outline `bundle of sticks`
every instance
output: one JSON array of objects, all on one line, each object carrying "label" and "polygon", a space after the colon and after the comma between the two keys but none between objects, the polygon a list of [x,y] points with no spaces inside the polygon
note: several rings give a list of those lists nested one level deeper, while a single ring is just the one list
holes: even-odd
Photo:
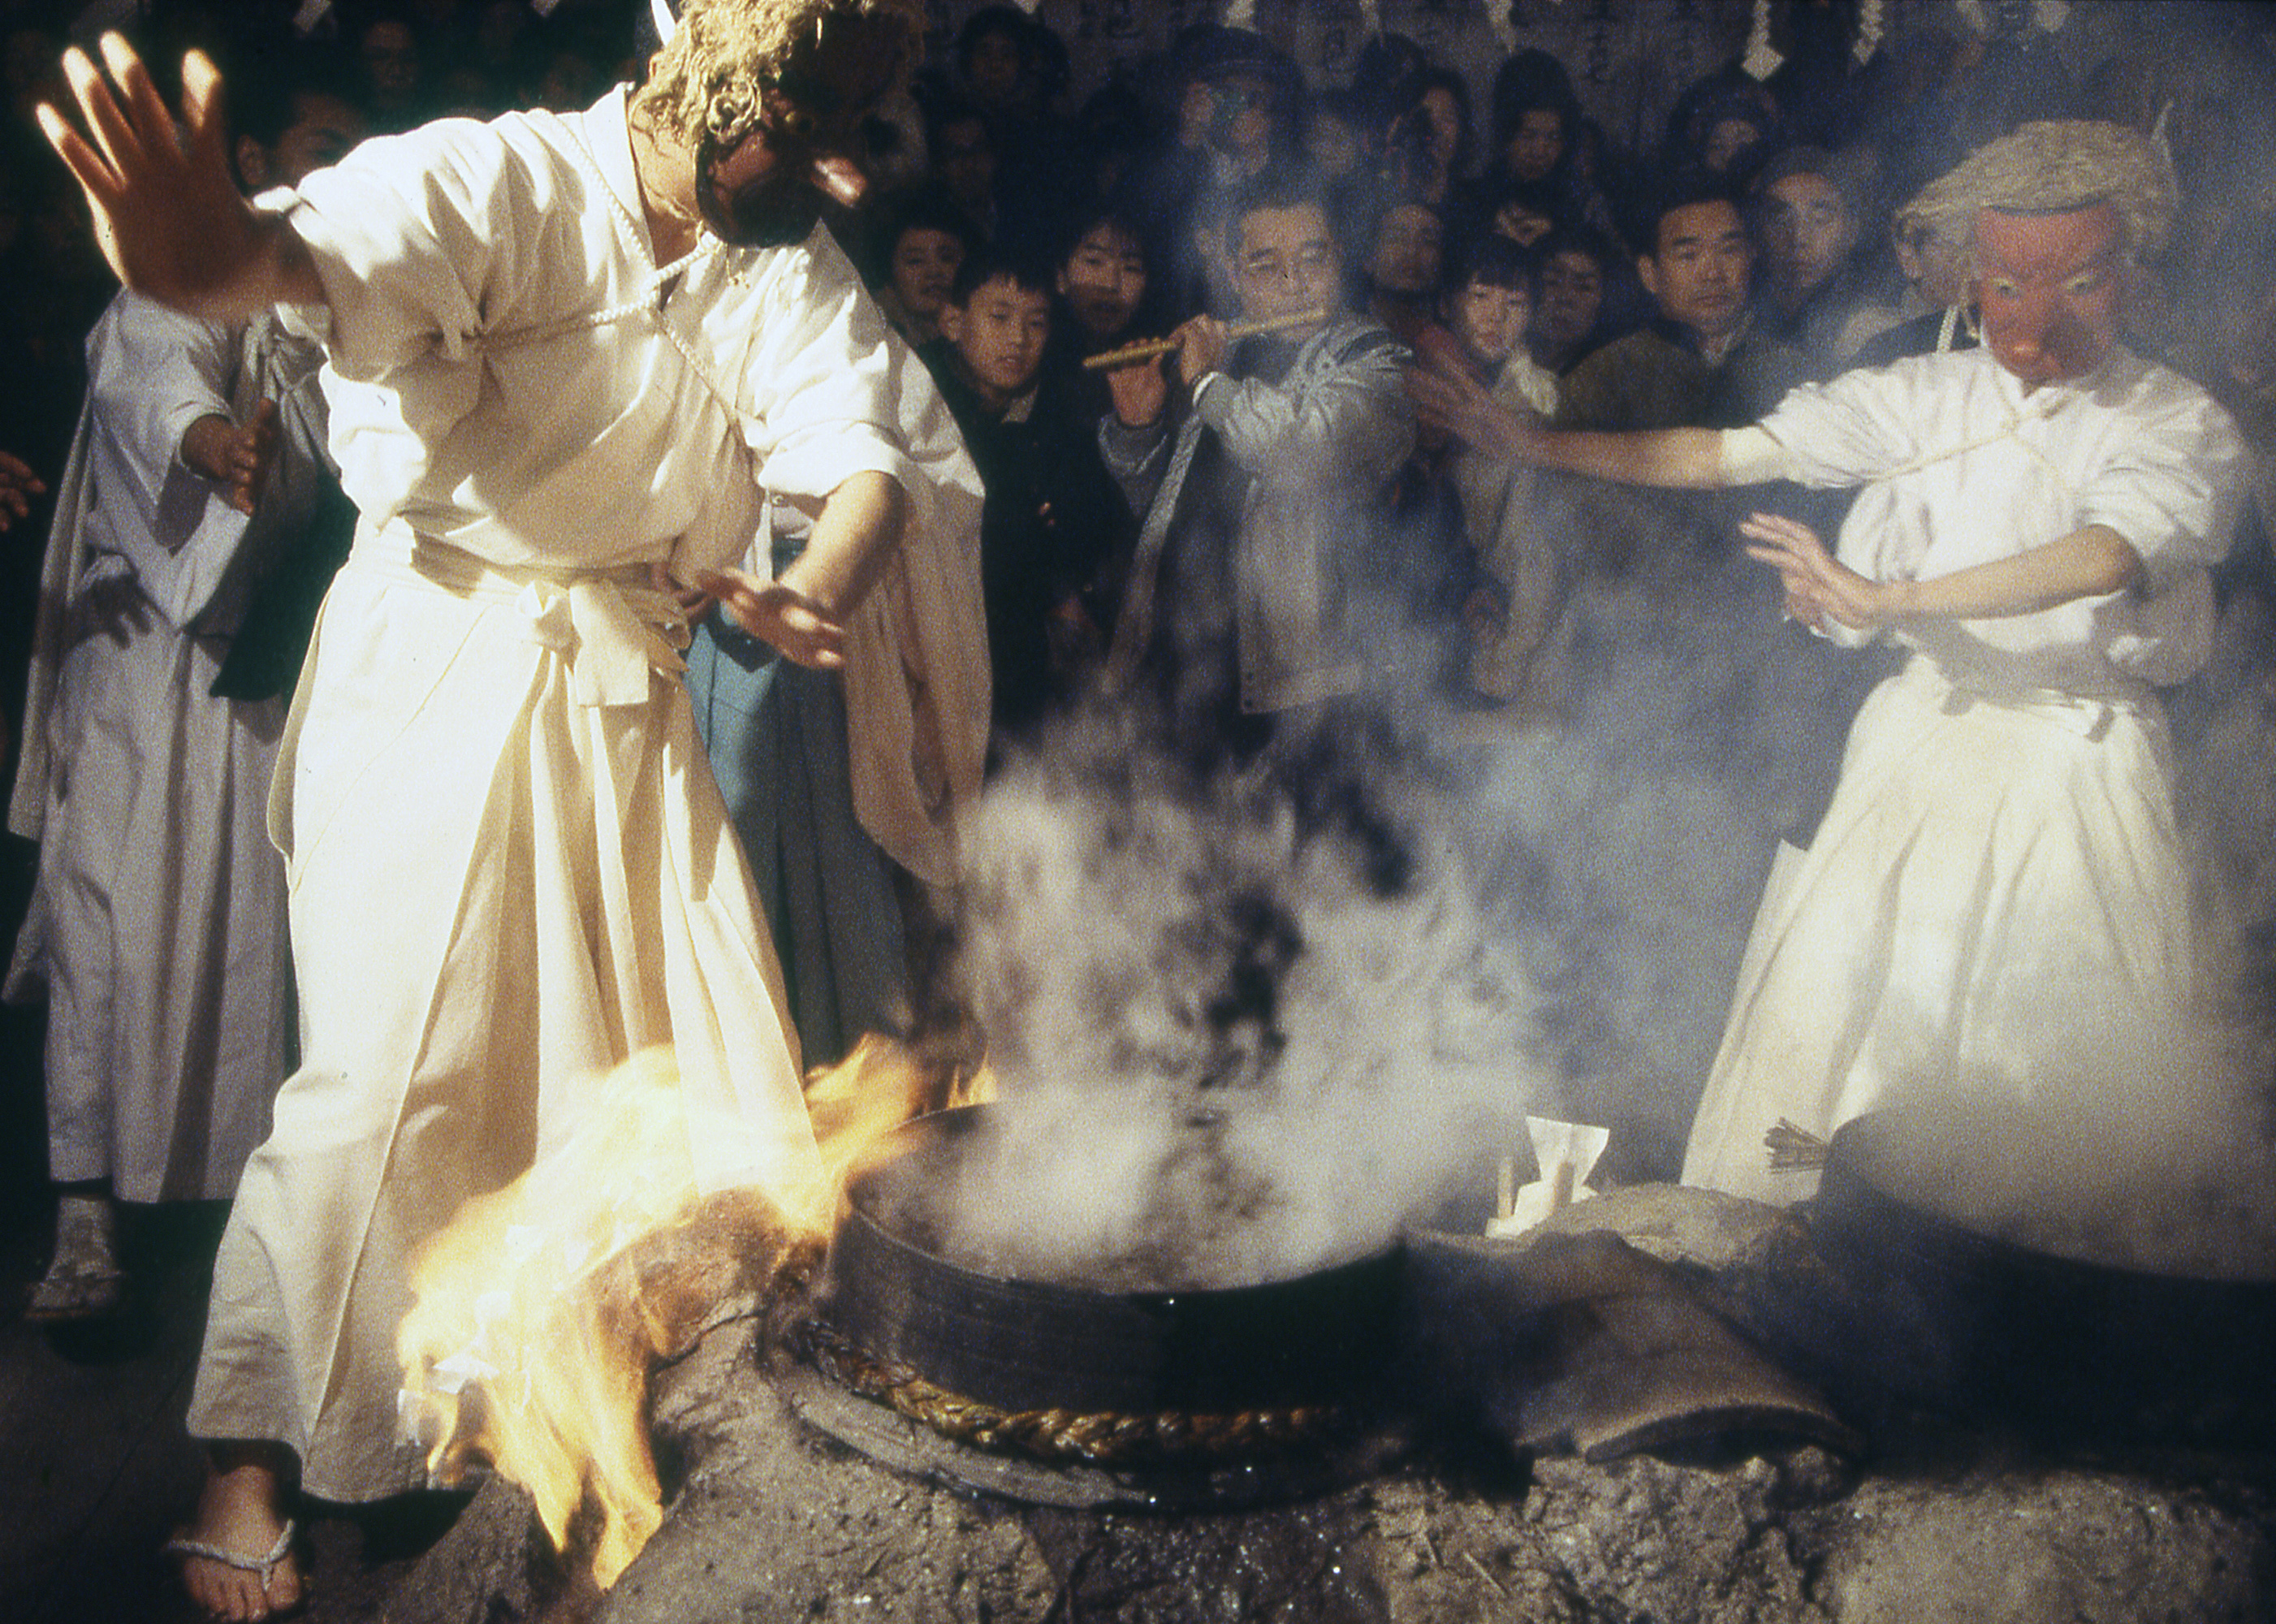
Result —
[{"label": "bundle of sticks", "polygon": [[[1147,340],[1086,357],[1082,363],[1086,369],[1113,369],[1150,360],[1176,350],[1180,343],[1174,337]],[[1227,324],[1225,331],[1228,341],[1318,323],[1325,319],[1326,313],[1318,308],[1260,320],[1238,322]]]}]

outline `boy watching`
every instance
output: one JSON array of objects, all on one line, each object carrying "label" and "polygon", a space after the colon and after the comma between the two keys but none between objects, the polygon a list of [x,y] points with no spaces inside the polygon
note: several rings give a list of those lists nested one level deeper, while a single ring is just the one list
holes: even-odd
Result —
[{"label": "boy watching", "polygon": [[923,351],[982,478],[982,570],[993,681],[992,715],[998,732],[1028,731],[1072,691],[1084,664],[1096,658],[1104,640],[1096,627],[1111,621],[1103,594],[1119,504],[1088,429],[1095,421],[1066,399],[1057,375],[1046,384],[1042,361],[1051,333],[1052,272],[1043,262],[1002,249],[983,249],[966,258],[940,314],[941,338]]}]

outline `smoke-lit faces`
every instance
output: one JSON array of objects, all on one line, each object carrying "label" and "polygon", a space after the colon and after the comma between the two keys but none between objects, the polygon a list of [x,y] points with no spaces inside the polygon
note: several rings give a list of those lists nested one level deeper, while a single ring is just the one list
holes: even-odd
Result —
[{"label": "smoke-lit faces", "polygon": [[1040,368],[1050,330],[1050,300],[1043,289],[1024,287],[1011,276],[996,276],[979,285],[962,306],[949,302],[940,313],[941,332],[956,349],[961,370],[990,411],[999,413],[1033,385]]},{"label": "smoke-lit faces", "polygon": [[256,191],[273,186],[297,186],[310,171],[338,163],[365,136],[367,125],[360,110],[340,97],[323,91],[302,90],[292,96],[292,118],[272,145],[264,147],[249,136],[239,136],[235,152],[240,179],[248,190]]},{"label": "smoke-lit faces", "polygon": [[1521,112],[1517,125],[1506,140],[1503,156],[1505,168],[1515,179],[1538,181],[1551,173],[1564,152],[1566,138],[1563,115],[1554,108],[1532,108]]},{"label": "smoke-lit faces", "polygon": [[1446,302],[1450,326],[1475,364],[1490,375],[1507,361],[1522,339],[1532,316],[1533,300],[1524,286],[1502,286],[1474,279]]},{"label": "smoke-lit faces", "polygon": [[1655,253],[1638,258],[1638,273],[1666,318],[1690,330],[1704,345],[1711,347],[1736,330],[1745,308],[1754,252],[1735,204],[1718,198],[1671,209],[1660,220]]},{"label": "smoke-lit faces", "polygon": [[1437,211],[1426,206],[1409,203],[1394,206],[1385,214],[1376,235],[1374,250],[1367,268],[1368,279],[1377,291],[1408,297],[1426,294],[1437,286],[1443,266],[1443,229]]},{"label": "smoke-lit faces", "polygon": [[783,247],[804,241],[818,221],[826,199],[850,207],[860,201],[867,184],[854,159],[862,119],[889,89],[899,62],[882,24],[876,19],[835,13],[825,20],[816,41],[794,52],[765,94],[755,125],[726,142],[707,138],[696,155],[695,200],[708,226],[725,242],[753,247]]},{"label": "smoke-lit faces", "polygon": [[1417,104],[1428,132],[1428,154],[1435,171],[1443,174],[1450,168],[1460,148],[1463,133],[1463,110],[1453,92],[1441,84],[1426,88]]},{"label": "smoke-lit faces", "polygon": [[1315,310],[1328,312],[1336,307],[1342,258],[1321,207],[1309,202],[1285,208],[1269,207],[1252,209],[1241,217],[1235,239],[1232,280],[1245,319],[1268,321]]},{"label": "smoke-lit faces", "polygon": [[1575,248],[1551,253],[1543,268],[1537,335],[1546,353],[1562,357],[1582,343],[1595,328],[1603,309],[1605,291],[1604,269],[1589,253]]},{"label": "smoke-lit faces", "polygon": [[1110,222],[1101,222],[1083,235],[1062,263],[1057,274],[1057,287],[1081,328],[1094,339],[1104,341],[1121,337],[1132,323],[1148,283],[1142,246],[1129,231]]},{"label": "smoke-lit faces", "polygon": [[2029,388],[2092,372],[2116,345],[2123,288],[2123,247],[2120,218],[2115,206],[2105,201],[2086,209],[2052,214],[2014,214],[1989,209],[1978,211],[1975,229],[1976,274],[1974,289],[1981,314],[1984,341],[1997,360]]},{"label": "smoke-lit faces", "polygon": [[1257,173],[1268,160],[1276,125],[1273,87],[1265,80],[1244,74],[1231,72],[1210,84],[1210,105],[1208,143],[1234,162],[1243,173]]},{"label": "smoke-lit faces", "polygon": [[1764,195],[1764,254],[1771,288],[1788,310],[1797,308],[1835,274],[1857,243],[1858,225],[1840,188],[1825,176],[1798,171],[1780,178],[1767,187]]},{"label": "smoke-lit faces", "polygon": [[896,240],[889,262],[888,275],[891,286],[903,306],[914,317],[937,323],[966,254],[965,242],[952,232],[929,226],[914,225],[905,229]]}]

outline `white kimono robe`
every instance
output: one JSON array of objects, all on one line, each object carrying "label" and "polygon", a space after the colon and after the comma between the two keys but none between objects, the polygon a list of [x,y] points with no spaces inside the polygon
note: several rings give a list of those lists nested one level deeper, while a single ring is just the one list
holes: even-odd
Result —
[{"label": "white kimono robe", "polygon": [[1761,426],[1784,452],[1779,473],[1816,487],[1864,485],[1839,538],[1841,562],[1874,579],[1930,578],[2017,553],[2097,523],[2115,529],[2143,559],[2145,587],[1999,619],[1919,622],[1903,634],[1912,657],[1870,695],[1853,726],[1836,794],[1808,852],[1784,855],[1761,903],[1718,1056],[1693,1126],[1683,1181],[1776,1202],[1809,1194],[1808,1176],[1770,1172],[1763,1136],[1782,1116],[1817,1136],[1893,1097],[1918,1106],[1961,1093],[2014,1099],[2077,1079],[2081,1061],[2113,1044],[2151,1043],[2189,1013],[2196,985],[2188,878],[2172,807],[2167,738],[2151,683],[2184,680],[2205,657],[2212,626],[2208,566],[2228,547],[2248,459],[2233,423],[2195,384],[2119,349],[2092,376],[2025,393],[1987,349],[1917,358],[1794,391]]},{"label": "white kimono robe", "polygon": [[[59,1180],[105,1180],[125,1200],[225,1199],[269,1125],[269,1104],[289,1060],[292,1015],[283,865],[267,839],[264,810],[284,711],[281,702],[219,699],[209,692],[258,572],[292,531],[307,524],[327,477],[319,350],[283,334],[267,316],[246,327],[200,322],[128,292],[117,297],[88,336],[89,393],[61,490],[45,570],[22,760],[9,826],[42,844],[40,877],[9,979],[11,998],[45,983],[50,1005],[46,1059],[51,1173]],[[228,505],[227,491],[180,461],[184,431],[209,414],[247,419],[262,398],[279,404],[279,451],[251,520]],[[131,584],[138,607],[121,637],[72,627],[71,611],[91,587]]]},{"label": "white kimono robe", "polygon": [[787,250],[733,250],[707,236],[686,261],[658,269],[643,221],[619,88],[584,114],[450,121],[371,143],[302,183],[290,212],[327,289],[334,449],[364,524],[325,604],[287,729],[270,820],[288,863],[304,1062],[277,1099],[275,1133],[249,1165],[220,1256],[190,1428],[199,1437],[281,1439],[300,1454],[306,1488],[328,1499],[371,1499],[421,1482],[416,1459],[395,1446],[396,1331],[411,1253],[469,1196],[504,1185],[571,1130],[602,1072],[647,1044],[673,1043],[687,1095],[694,1160],[706,1188],[810,1175],[817,1161],[778,972],[679,677],[685,627],[647,571],[736,562],[755,541],[769,492],[817,500],[859,470],[889,473],[910,496],[908,542],[854,625],[847,686],[863,818],[913,870],[945,878],[947,801],[976,782],[988,717],[973,470],[924,370],[894,338],[826,233]]}]

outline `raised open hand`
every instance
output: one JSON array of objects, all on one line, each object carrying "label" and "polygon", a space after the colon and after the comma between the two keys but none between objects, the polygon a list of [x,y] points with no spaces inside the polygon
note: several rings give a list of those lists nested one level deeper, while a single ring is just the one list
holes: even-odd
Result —
[{"label": "raised open hand", "polygon": [[1829,618],[1854,629],[1877,626],[1889,618],[1885,586],[1847,568],[1834,558],[1811,528],[1781,515],[1756,512],[1740,524],[1739,530],[1751,543],[1745,548],[1749,556],[1778,570],[1784,590],[1787,614],[1815,630],[1823,631]]},{"label": "raised open hand", "polygon": [[1498,401],[1472,378],[1431,367],[1409,367],[1406,372],[1407,389],[1416,407],[1418,419],[1426,429],[1442,431],[1491,455],[1530,460],[1530,438],[1540,427]]},{"label": "raised open hand", "polygon": [[256,215],[237,190],[229,164],[218,71],[201,51],[185,57],[183,117],[179,131],[140,60],[119,34],[107,32],[99,43],[107,73],[76,47],[65,52],[62,65],[86,125],[84,133],[51,104],[35,110],[41,129],[87,194],[102,253],[125,285],[198,316],[231,319],[269,303],[308,297],[315,273],[307,269],[306,284],[285,286],[279,248],[289,234],[280,220]]}]

